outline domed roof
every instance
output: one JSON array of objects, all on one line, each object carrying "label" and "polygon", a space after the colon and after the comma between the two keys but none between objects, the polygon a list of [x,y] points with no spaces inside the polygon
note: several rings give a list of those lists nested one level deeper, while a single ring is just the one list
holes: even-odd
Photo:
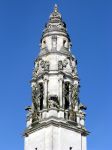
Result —
[{"label": "domed roof", "polygon": [[46,36],[55,35],[53,34],[57,35],[61,35],[66,36],[69,40],[70,41],[69,35],[68,35],[65,22],[63,22],[62,17],[58,10],[58,7],[55,3],[54,9],[49,18],[49,20],[47,24],[46,23],[45,28],[43,32],[42,37],[43,38]]},{"label": "domed roof", "polygon": [[55,4],[54,9],[55,10],[51,13],[50,18],[51,19],[57,19],[55,18],[60,19],[61,19],[61,15],[58,11],[58,7],[57,4]]}]

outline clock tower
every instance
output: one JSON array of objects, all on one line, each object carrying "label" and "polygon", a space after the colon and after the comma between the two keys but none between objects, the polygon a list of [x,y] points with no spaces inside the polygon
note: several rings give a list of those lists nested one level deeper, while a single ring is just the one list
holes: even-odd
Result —
[{"label": "clock tower", "polygon": [[86,139],[88,134],[88,132],[85,127],[85,114],[84,110],[87,108],[80,102],[79,96],[79,92],[80,86],[79,79],[77,71],[77,62],[76,57],[72,55],[71,50],[71,46],[72,46],[70,38],[66,28],[66,25],[62,18],[61,14],[59,13],[57,5],[55,4],[54,9],[49,18],[49,20],[44,29],[42,35],[40,45],[40,52],[37,58],[36,58],[31,82],[32,94],[32,105],[26,108],[27,112],[27,126],[24,135],[25,141],[25,145],[24,150],[87,150],[87,143]]}]

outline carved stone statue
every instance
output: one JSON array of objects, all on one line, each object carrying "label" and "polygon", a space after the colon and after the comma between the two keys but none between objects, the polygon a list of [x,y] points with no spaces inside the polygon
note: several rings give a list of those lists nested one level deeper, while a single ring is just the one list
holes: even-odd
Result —
[{"label": "carved stone statue", "polygon": [[32,122],[38,121],[39,119],[39,112],[35,112],[35,110],[32,114]]},{"label": "carved stone statue", "polygon": [[34,81],[37,77],[37,73],[35,72],[35,68],[33,71],[32,79],[34,79]]},{"label": "carved stone statue", "polygon": [[59,104],[58,97],[56,96],[49,96],[48,103],[48,108],[59,108]]},{"label": "carved stone statue", "polygon": [[63,69],[63,66],[62,61],[58,61],[58,69],[61,70]]},{"label": "carved stone statue", "polygon": [[67,59],[64,59],[63,62],[63,67],[66,67],[68,63]]},{"label": "carved stone statue", "polygon": [[74,121],[76,116],[75,117],[75,112],[72,108],[69,112],[69,120],[70,120]]},{"label": "carved stone statue", "polygon": [[49,69],[49,62],[47,61],[42,60],[40,64],[43,70],[44,69],[46,71],[50,70]]},{"label": "carved stone statue", "polygon": [[45,71],[48,71],[49,69],[49,62],[47,61],[45,61],[45,66],[44,67]]},{"label": "carved stone statue", "polygon": [[31,106],[27,106],[25,109],[27,112],[27,117],[31,116],[32,112],[32,107]]},{"label": "carved stone statue", "polygon": [[39,69],[39,62],[36,62],[35,65],[35,72],[37,73]]},{"label": "carved stone statue", "polygon": [[37,74],[39,67],[39,62],[36,62],[35,60],[35,67],[33,71],[33,77],[31,78],[36,79],[37,78]]},{"label": "carved stone statue", "polygon": [[32,86],[32,100],[35,108],[38,112],[38,109],[40,105],[40,88],[39,84],[36,84]]},{"label": "carved stone statue", "polygon": [[40,63],[41,67],[44,68],[45,67],[45,63],[43,59]]},{"label": "carved stone statue", "polygon": [[66,67],[68,63],[67,59],[62,60],[64,61],[59,60],[61,61],[58,61],[58,69],[61,70],[64,68],[62,67]]},{"label": "carved stone statue", "polygon": [[76,103],[80,102],[79,101],[79,85],[76,85],[76,84],[72,86],[72,94],[73,104],[75,108]]}]

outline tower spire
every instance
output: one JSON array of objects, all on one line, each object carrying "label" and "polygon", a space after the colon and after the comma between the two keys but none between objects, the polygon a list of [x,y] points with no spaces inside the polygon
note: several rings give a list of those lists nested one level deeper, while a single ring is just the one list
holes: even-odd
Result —
[{"label": "tower spire", "polygon": [[[40,53],[35,62],[31,83],[32,93],[32,105],[26,109],[28,111],[27,120],[27,128],[25,134],[25,150],[60,150],[62,149],[67,150],[72,148],[79,150],[86,150],[86,135],[88,135],[88,132],[85,127],[85,114],[83,110],[86,108],[81,104],[79,98],[79,87],[80,89],[79,78],[77,72],[77,62],[75,56],[72,55],[70,48],[71,42],[67,31],[66,26],[62,19],[61,15],[58,10],[58,7],[55,3],[54,9],[50,16],[48,23],[46,25],[42,35],[41,44],[41,48]],[[63,140],[67,142],[63,143]]]},{"label": "tower spire", "polygon": [[40,55],[50,52],[55,51],[66,53],[70,53],[71,43],[71,41],[69,35],[67,31],[65,22],[62,19],[60,12],[59,13],[57,4],[55,4],[53,12],[51,13],[47,24],[46,24],[44,29],[43,32],[40,45],[41,45],[41,48]]},{"label": "tower spire", "polygon": [[50,16],[50,19],[55,18],[61,19],[61,15],[58,10],[58,5],[56,3],[54,6],[54,9]]}]

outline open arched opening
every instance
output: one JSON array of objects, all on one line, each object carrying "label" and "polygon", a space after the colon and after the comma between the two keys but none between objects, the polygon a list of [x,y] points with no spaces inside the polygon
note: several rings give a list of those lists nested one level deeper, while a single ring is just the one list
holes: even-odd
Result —
[{"label": "open arched opening", "polygon": [[63,47],[66,47],[66,40],[64,38],[63,43]]},{"label": "open arched opening", "polygon": [[65,100],[65,104],[64,108],[67,109],[69,108],[69,82],[65,82],[64,88],[65,86],[64,90]]},{"label": "open arched opening", "polygon": [[43,108],[43,91],[44,87],[43,89],[43,83],[39,83],[40,93],[40,110],[44,109]]}]

